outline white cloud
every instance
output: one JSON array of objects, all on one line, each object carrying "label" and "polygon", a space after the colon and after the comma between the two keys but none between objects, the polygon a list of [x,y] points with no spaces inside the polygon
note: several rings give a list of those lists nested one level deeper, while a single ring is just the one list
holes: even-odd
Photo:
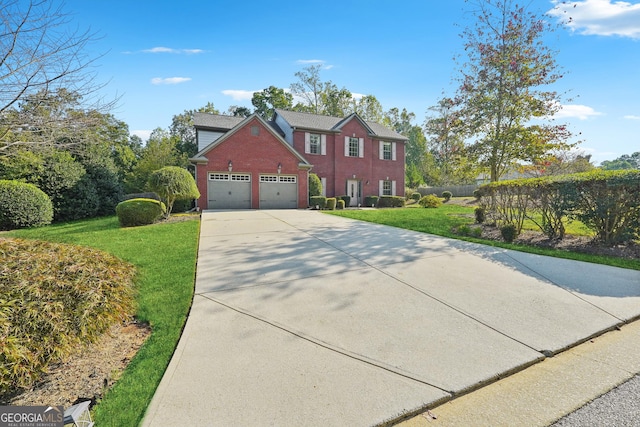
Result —
[{"label": "white cloud", "polygon": [[618,36],[634,38],[640,38],[640,3],[631,3],[622,1],[602,0],[588,0],[569,2],[562,2],[558,0],[553,0],[555,7],[546,13],[558,18],[574,31],[584,35]]},{"label": "white cloud", "polygon": [[327,65],[325,60],[317,59],[300,59],[296,61],[296,63],[306,65],[321,65],[321,68],[325,70],[329,70],[335,67],[333,66],[335,65],[328,64]]},{"label": "white cloud", "polygon": [[170,85],[183,83],[191,80],[191,78],[185,77],[172,77],[166,78],[156,77],[151,79],[151,83],[155,85]]},{"label": "white cloud", "polygon": [[306,64],[313,65],[320,64],[324,64],[325,62],[324,60],[316,59],[312,59],[304,60],[306,59],[302,59],[295,61],[299,64]]},{"label": "white cloud", "polygon": [[139,136],[142,140],[144,142],[148,140],[152,132],[152,130],[134,130],[133,129],[132,134],[135,135]]},{"label": "white cloud", "polygon": [[591,107],[583,105],[561,105],[559,111],[552,117],[557,118],[577,118],[581,120],[586,120],[592,117],[603,115],[603,113],[597,112]]},{"label": "white cloud", "polygon": [[201,49],[177,49],[159,46],[160,47],[154,47],[149,49],[145,49],[140,52],[147,53],[159,53],[182,54],[195,54],[204,53],[205,51]]},{"label": "white cloud", "polygon": [[233,98],[232,99],[237,101],[250,100],[252,99],[253,95],[256,91],[240,90],[223,90],[222,92],[225,96],[229,96]]},{"label": "white cloud", "polygon": [[640,120],[640,116],[636,115],[626,115],[625,114],[624,119],[633,120]]}]

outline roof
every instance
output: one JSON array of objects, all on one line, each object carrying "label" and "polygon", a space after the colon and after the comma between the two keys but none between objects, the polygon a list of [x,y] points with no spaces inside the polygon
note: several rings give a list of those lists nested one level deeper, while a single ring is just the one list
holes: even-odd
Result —
[{"label": "roof", "polygon": [[354,113],[344,118],[335,117],[302,112],[295,112],[286,110],[276,109],[276,113],[283,118],[292,127],[313,130],[339,132],[344,124],[356,117],[367,126],[373,135],[384,138],[399,140],[408,140],[408,138],[378,123],[366,121],[362,120],[358,114]]},{"label": "roof", "polygon": [[255,119],[262,123],[265,128],[289,151],[300,161],[299,166],[309,168],[312,166],[306,159],[284,140],[280,133],[279,127],[273,128],[271,124],[255,113],[246,118],[242,117],[226,116],[216,115],[205,113],[197,113],[194,116],[194,126],[198,127],[226,129],[220,126],[228,126],[231,122],[224,119],[236,119],[236,123],[230,131],[226,133],[198,152],[194,157],[189,160],[195,163],[206,163],[207,161],[205,154],[228,139],[242,128]]},{"label": "roof", "polygon": [[208,128],[224,130],[230,130],[245,120],[245,117],[232,116],[212,114],[208,113],[196,112],[193,117],[194,126],[201,128]]}]

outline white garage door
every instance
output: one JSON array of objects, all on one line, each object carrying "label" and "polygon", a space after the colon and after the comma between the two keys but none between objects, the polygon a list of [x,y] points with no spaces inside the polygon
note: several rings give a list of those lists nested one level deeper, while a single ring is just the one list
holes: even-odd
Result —
[{"label": "white garage door", "polygon": [[208,209],[251,209],[251,174],[225,173],[208,173]]},{"label": "white garage door", "polygon": [[298,189],[297,176],[265,175],[260,175],[260,209],[296,209],[298,205],[297,199]]}]

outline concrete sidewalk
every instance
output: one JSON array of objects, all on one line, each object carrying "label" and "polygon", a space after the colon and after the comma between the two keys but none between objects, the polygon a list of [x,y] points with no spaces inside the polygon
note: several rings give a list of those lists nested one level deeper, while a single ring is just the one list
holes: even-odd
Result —
[{"label": "concrete sidewalk", "polygon": [[343,219],[313,211],[279,211],[203,212],[195,298],[182,338],[143,421],[143,426],[211,425],[373,425],[405,417],[516,372],[640,315],[640,272],[550,258],[482,246],[384,226]]}]

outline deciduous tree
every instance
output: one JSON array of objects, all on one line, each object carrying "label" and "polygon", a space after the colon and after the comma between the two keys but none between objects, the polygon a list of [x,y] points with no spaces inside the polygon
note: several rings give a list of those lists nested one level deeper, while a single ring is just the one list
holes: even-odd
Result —
[{"label": "deciduous tree", "polygon": [[462,66],[458,95],[461,105],[461,112],[472,142],[468,148],[478,163],[489,171],[491,181],[496,181],[517,161],[534,162],[553,149],[565,149],[571,145],[567,142],[570,134],[564,125],[555,124],[550,118],[560,109],[560,96],[548,87],[562,77],[557,66],[554,53],[544,42],[544,37],[553,29],[543,16],[510,0],[476,0],[467,2],[475,7],[476,22],[474,27],[466,29],[462,34],[465,41],[466,63]]},{"label": "deciduous tree", "polygon": [[252,104],[255,108],[255,113],[268,120],[270,120],[273,116],[275,109],[281,109],[290,110],[293,106],[293,95],[280,88],[274,86],[270,86],[260,91],[254,93],[251,100]]}]

